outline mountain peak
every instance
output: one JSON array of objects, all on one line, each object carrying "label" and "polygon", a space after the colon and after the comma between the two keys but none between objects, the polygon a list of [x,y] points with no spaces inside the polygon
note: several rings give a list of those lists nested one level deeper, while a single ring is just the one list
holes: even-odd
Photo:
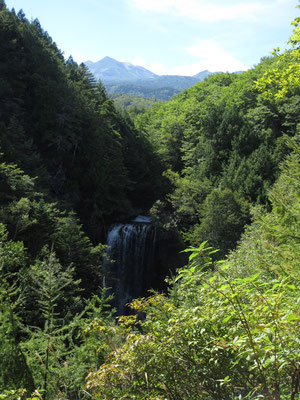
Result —
[{"label": "mountain peak", "polygon": [[193,76],[193,77],[198,79],[201,80],[205,79],[206,78],[210,75],[213,74],[213,73],[207,70],[204,70],[194,75]]},{"label": "mountain peak", "polygon": [[87,62],[85,63],[93,74],[96,79],[100,79],[103,81],[134,81],[148,79],[158,76],[145,68],[140,66],[136,66],[130,63],[126,62],[121,62],[114,59],[108,56],[107,56],[94,63],[92,62]]},{"label": "mountain peak", "polygon": [[118,61],[112,58],[113,57],[105,56],[104,58],[99,61],[103,61],[108,60],[111,61]]}]

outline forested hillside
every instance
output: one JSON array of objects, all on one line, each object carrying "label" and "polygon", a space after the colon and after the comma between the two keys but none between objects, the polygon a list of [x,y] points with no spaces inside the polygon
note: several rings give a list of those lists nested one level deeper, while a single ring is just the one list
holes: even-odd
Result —
[{"label": "forested hillside", "polygon": [[[79,65],[71,58],[67,60],[37,20],[29,22],[22,11],[7,10],[4,0],[0,0],[0,384],[0,400],[102,399],[177,400],[225,400],[232,399],[297,400],[300,390],[299,309],[300,255],[300,80],[300,18],[295,21],[289,49],[265,58],[254,68],[241,74],[216,74],[175,96],[169,102],[156,104],[136,114],[134,123],[125,112],[119,112],[100,82],[96,82],[83,64]],[[106,290],[101,267],[105,256],[105,240],[109,225],[135,216],[142,211],[150,214],[158,232],[180,236],[185,241],[188,264],[167,278],[165,293],[153,292],[152,296],[132,301],[132,315],[116,317]],[[162,275],[168,268],[161,266]]]},{"label": "forested hillside", "polygon": [[59,200],[78,212],[85,221],[103,218],[104,220],[117,214],[131,212],[132,207],[149,207],[155,196],[152,183],[159,181],[160,169],[159,163],[154,157],[149,144],[133,127],[130,121],[126,120],[117,113],[112,102],[107,98],[104,88],[100,83],[96,83],[84,64],[78,66],[71,58],[66,61],[49,36],[41,27],[37,19],[30,24],[21,12],[16,15],[4,10],[2,4],[1,24],[1,147],[3,154],[2,160],[9,163],[17,163],[21,169],[32,177],[37,177],[35,186],[52,200]]},{"label": "forested hillside", "polygon": [[130,117],[134,120],[137,115],[143,113],[150,108],[153,104],[158,103],[163,103],[163,100],[158,100],[154,98],[148,98],[142,97],[126,94],[115,94],[110,96],[113,100],[116,107],[122,110],[126,110]]},{"label": "forested hillside", "polygon": [[[149,142],[134,127],[129,118],[120,115],[100,82],[96,82],[83,64],[77,65],[71,58],[66,60],[49,35],[36,20],[29,22],[23,12],[8,11],[2,0],[0,4],[0,215],[0,309],[0,336],[2,342],[0,352],[0,390],[20,387],[45,389],[45,398],[53,392],[53,378],[58,380],[58,386],[67,377],[70,392],[75,393],[82,386],[92,358],[95,366],[102,357],[95,354],[98,343],[86,343],[80,332],[102,309],[105,296],[101,300],[101,266],[104,255],[104,245],[108,227],[113,222],[127,218],[149,208],[164,191],[161,175],[162,167]],[[72,371],[71,363],[80,366],[77,372]],[[65,361],[70,368],[69,372],[63,370]],[[80,363],[78,357],[87,360]],[[55,370],[55,378],[49,370]]]},{"label": "forested hillside", "polygon": [[272,83],[264,74],[269,70],[285,69],[289,71],[289,60],[276,55],[262,60],[258,66],[241,74],[217,74],[176,96],[166,104],[153,106],[149,111],[136,117],[136,127],[149,137],[158,155],[165,164],[165,174],[173,184],[174,190],[169,194],[165,203],[158,201],[153,210],[156,216],[169,214],[168,222],[182,231],[188,243],[194,245],[205,240],[211,245],[220,249],[219,256],[223,257],[234,247],[241,234],[246,223],[250,222],[250,205],[261,204],[269,208],[267,194],[278,176],[280,163],[290,151],[288,143],[289,139],[299,135],[300,116],[299,112],[300,100],[297,81],[294,87],[287,83],[288,90],[279,97],[274,86],[274,92],[266,93],[261,87],[265,81],[275,86],[275,76]]}]

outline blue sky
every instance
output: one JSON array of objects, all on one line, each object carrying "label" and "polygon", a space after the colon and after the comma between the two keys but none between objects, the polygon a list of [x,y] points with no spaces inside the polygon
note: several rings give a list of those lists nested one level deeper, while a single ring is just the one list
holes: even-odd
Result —
[{"label": "blue sky", "polygon": [[300,3],[296,0],[5,0],[8,9],[14,7],[17,12],[22,8],[28,19],[38,18],[42,26],[50,35],[67,58],[71,55],[78,63],[89,60],[97,61],[106,56],[143,66],[158,74],[169,74],[192,75],[206,69],[213,71],[234,71],[247,69],[258,63],[261,57],[268,55],[275,47],[286,48],[286,43],[292,32],[291,21],[300,15],[296,6]]}]

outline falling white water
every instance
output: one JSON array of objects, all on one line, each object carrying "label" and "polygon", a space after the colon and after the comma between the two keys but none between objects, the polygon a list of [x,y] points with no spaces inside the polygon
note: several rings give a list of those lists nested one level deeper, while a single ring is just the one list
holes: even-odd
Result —
[{"label": "falling white water", "polygon": [[108,260],[104,262],[103,269],[107,287],[111,287],[111,290],[115,298],[114,302],[119,315],[123,313],[125,308],[125,304],[136,298],[143,296],[150,287],[152,278],[153,270],[156,235],[155,229],[149,217],[139,216],[131,223],[127,224],[120,224],[113,227],[108,234],[107,243],[108,248],[107,252]]}]

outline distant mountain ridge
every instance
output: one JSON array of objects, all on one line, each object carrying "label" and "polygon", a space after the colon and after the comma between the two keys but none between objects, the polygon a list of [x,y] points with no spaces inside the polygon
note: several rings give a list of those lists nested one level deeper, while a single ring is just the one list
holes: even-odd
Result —
[{"label": "distant mountain ridge", "polygon": [[213,73],[207,70],[200,72],[193,76],[165,75],[158,75],[141,66],[136,66],[128,62],[121,62],[107,56],[97,62],[87,61],[85,64],[97,80],[101,80],[106,87],[109,94],[122,93],[145,97],[153,97],[158,99],[167,100],[174,95],[192,86],[198,82],[203,80]]},{"label": "distant mountain ridge", "polygon": [[136,66],[128,62],[121,62],[107,56],[95,63],[90,61],[85,62],[86,65],[94,75],[96,79],[101,79],[103,82],[108,81],[134,81],[142,79],[149,79],[154,78],[158,76],[145,68],[140,66]]},{"label": "distant mountain ridge", "polygon": [[195,78],[200,80],[204,80],[206,78],[210,75],[214,74],[214,73],[207,70],[203,70],[205,71],[202,71],[193,76]]}]

